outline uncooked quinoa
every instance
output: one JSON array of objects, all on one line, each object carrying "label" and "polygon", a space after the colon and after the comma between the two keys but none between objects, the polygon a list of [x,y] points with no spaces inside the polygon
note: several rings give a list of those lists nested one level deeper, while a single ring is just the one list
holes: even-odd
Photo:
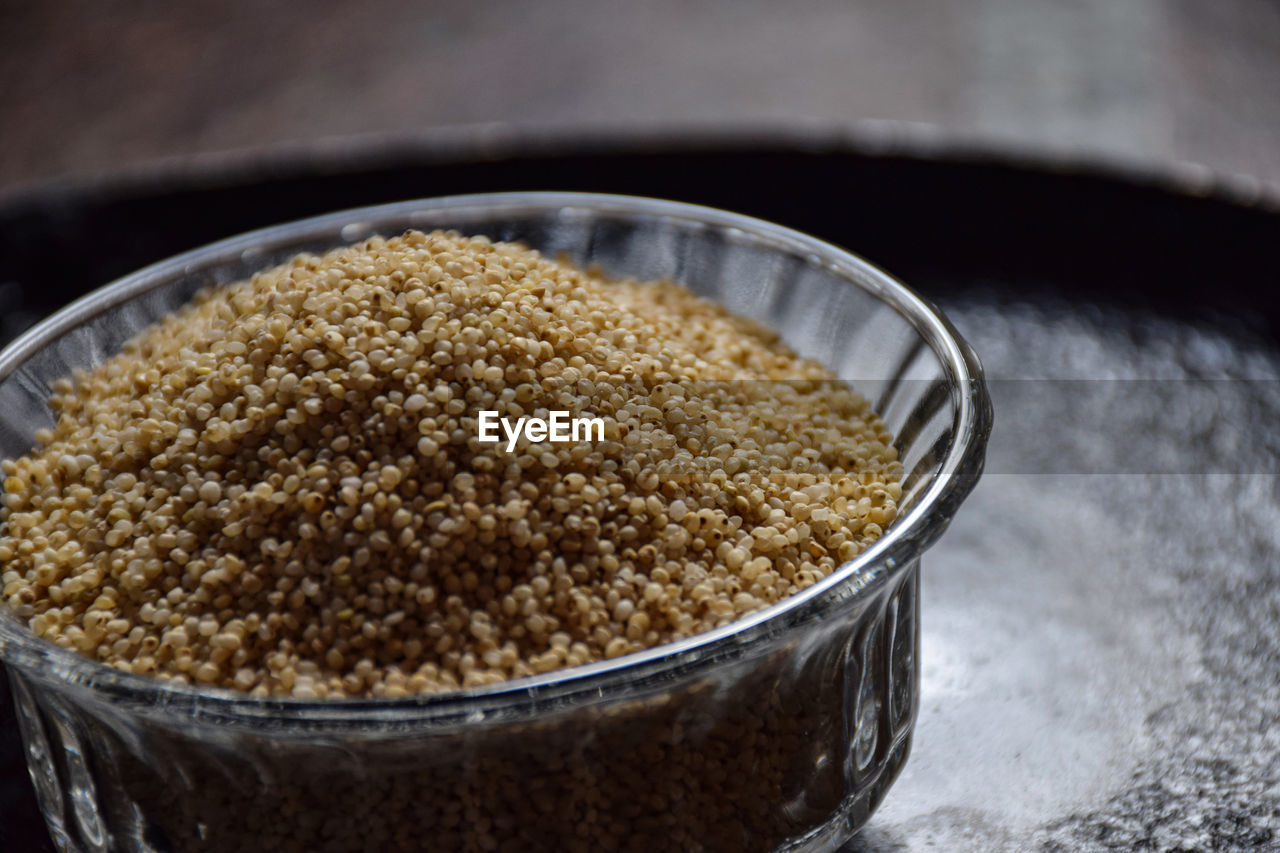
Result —
[{"label": "uncooked quinoa", "polygon": [[[671,283],[617,280],[487,238],[412,231],[286,262],[247,281],[207,289],[185,308],[144,331],[101,366],[57,384],[52,402],[58,421],[24,458],[4,461],[0,554],[4,598],[37,635],[126,671],[268,695],[394,697],[480,685],[623,655],[718,627],[814,584],[867,547],[896,516],[901,471],[889,433],[864,400],[814,361],[799,358],[771,332]],[[605,421],[603,441],[481,443],[476,421],[486,409],[513,419],[561,411]]]}]

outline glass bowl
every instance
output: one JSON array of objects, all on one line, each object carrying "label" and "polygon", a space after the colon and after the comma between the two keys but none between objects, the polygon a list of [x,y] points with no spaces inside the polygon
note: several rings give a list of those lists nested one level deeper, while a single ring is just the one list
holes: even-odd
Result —
[{"label": "glass bowl", "polygon": [[849,838],[877,806],[907,758],[917,705],[918,572],[921,553],[938,539],[980,475],[992,415],[979,361],[934,307],[877,268],[834,246],[773,224],[708,208],[640,198],[577,194],[517,193],[428,199],[343,212],[251,232],[153,265],[93,292],[31,329],[0,354],[0,456],[16,457],[31,449],[34,431],[53,424],[48,402],[53,381],[116,353],[125,340],[208,285],[236,281],[296,254],[414,228],[481,233],[639,279],[669,278],[775,329],[801,354],[820,360],[866,395],[894,435],[905,473],[900,516],[874,545],[820,583],[723,628],[621,658],[451,694],[393,699],[256,699],[227,690],[201,689],[121,672],[36,638],[6,607],[0,615],[0,654],[7,665],[37,797],[55,843],[63,850],[639,850],[829,850]]}]

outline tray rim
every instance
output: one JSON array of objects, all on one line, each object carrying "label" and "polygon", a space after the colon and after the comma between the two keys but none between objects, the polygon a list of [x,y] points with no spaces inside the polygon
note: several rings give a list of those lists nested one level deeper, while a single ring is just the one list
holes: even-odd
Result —
[{"label": "tray rim", "polygon": [[1280,216],[1280,182],[1184,160],[1140,157],[1093,147],[1046,145],[957,130],[923,122],[865,119],[844,122],[780,121],[630,123],[506,122],[453,124],[406,132],[379,132],[270,143],[223,150],[162,156],[104,170],[18,181],[0,188],[0,214],[26,207],[42,207],[72,196],[111,200],[264,181],[465,162],[478,163],[539,157],[699,153],[707,151],[844,155],[864,159],[897,159],[1000,168],[1013,172],[1099,180],[1167,195],[1195,199]]}]

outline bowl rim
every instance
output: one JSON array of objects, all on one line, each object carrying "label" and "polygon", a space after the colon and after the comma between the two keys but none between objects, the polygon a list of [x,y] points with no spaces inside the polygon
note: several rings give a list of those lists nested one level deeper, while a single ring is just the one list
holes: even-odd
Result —
[{"label": "bowl rim", "polygon": [[754,244],[791,252],[867,290],[901,315],[929,345],[943,365],[956,415],[951,439],[934,479],[905,515],[897,519],[872,546],[816,584],[725,626],[625,656],[483,686],[397,698],[343,697],[304,700],[281,696],[258,698],[231,689],[186,685],[117,669],[37,637],[8,607],[0,604],[0,660],[51,687],[83,689],[106,700],[179,711],[188,717],[248,721],[359,723],[379,720],[470,721],[582,700],[603,699],[644,682],[673,683],[672,679],[765,642],[849,598],[846,588],[854,581],[860,599],[916,560],[942,534],[980,476],[992,422],[992,408],[979,357],[935,305],[886,272],[849,251],[785,226],[707,206],[635,196],[571,192],[506,192],[446,196],[359,207],[264,227],[191,249],[128,274],[91,291],[33,326],[0,351],[0,382],[4,382],[40,350],[99,314],[190,274],[231,262],[245,262],[311,239],[358,240],[387,220],[402,222],[447,212],[638,216],[722,229]]}]

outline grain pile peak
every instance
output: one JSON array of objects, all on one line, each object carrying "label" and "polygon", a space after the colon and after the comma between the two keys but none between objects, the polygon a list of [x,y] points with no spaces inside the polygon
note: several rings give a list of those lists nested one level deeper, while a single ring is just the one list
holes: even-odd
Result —
[{"label": "grain pile peak", "polygon": [[[772,333],[670,283],[617,280],[543,257],[525,247],[445,232],[411,232],[289,261],[243,282],[213,288],[132,339],[116,357],[55,387],[56,425],[27,457],[4,462],[0,555],[4,598],[39,636],[124,670],[259,695],[394,697],[480,685],[622,655],[709,630],[812,585],[867,547],[896,516],[901,470],[888,433],[866,403],[815,362],[800,359]],[[557,411],[604,420],[603,440],[483,443],[476,425],[483,410],[512,420]]]}]

